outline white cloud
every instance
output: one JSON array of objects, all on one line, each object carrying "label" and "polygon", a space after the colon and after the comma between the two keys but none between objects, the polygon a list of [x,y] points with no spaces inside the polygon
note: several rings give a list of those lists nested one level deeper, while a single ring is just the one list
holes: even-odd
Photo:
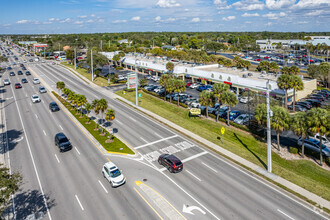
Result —
[{"label": "white cloud", "polygon": [[11,26],[11,24],[5,24],[2,26],[7,27]]},{"label": "white cloud", "polygon": [[266,26],[270,26],[274,23],[271,22],[269,22],[264,25]]},{"label": "white cloud", "polygon": [[179,7],[181,5],[175,1],[177,0],[159,0],[156,5],[163,8]]},{"label": "white cloud", "polygon": [[270,12],[270,13],[262,15],[262,17],[266,17],[266,18],[274,20],[280,18],[278,17],[283,17],[287,15],[283,12],[278,13],[274,13]]},{"label": "white cloud", "polygon": [[213,3],[216,7],[217,9],[222,10],[230,9],[232,7],[231,5],[227,5],[227,1],[218,0],[214,0]]},{"label": "white cloud", "polygon": [[126,20],[116,20],[111,23],[126,23],[128,21]]},{"label": "white cloud", "polygon": [[76,16],[79,18],[87,18],[87,15],[79,15],[81,16]]},{"label": "white cloud", "polygon": [[232,4],[232,6],[236,8],[238,10],[248,11],[255,10],[263,10],[265,6],[263,3],[258,0],[242,0],[244,1],[239,1]]},{"label": "white cloud", "polygon": [[22,20],[15,22],[18,24],[23,24],[31,22],[28,20]]},{"label": "white cloud", "polygon": [[54,18],[50,18],[49,21],[54,21],[56,19]]},{"label": "white cloud", "polygon": [[54,19],[57,21],[59,21],[59,18]]},{"label": "white cloud", "polygon": [[329,0],[301,0],[291,7],[293,9],[313,9],[323,7],[329,7]]},{"label": "white cloud", "polygon": [[192,22],[196,22],[194,23],[200,22],[200,18],[196,17],[197,18],[194,18],[190,21]]},{"label": "white cloud", "polygon": [[202,21],[207,22],[211,22],[215,20],[211,19],[203,19]]},{"label": "white cloud", "polygon": [[253,23],[250,21],[245,21],[244,23],[249,24]]},{"label": "white cloud", "polygon": [[131,20],[132,21],[140,21],[141,17],[139,16],[134,16],[136,17],[132,17]]},{"label": "white cloud", "polygon": [[85,22],[78,20],[73,23],[75,24],[83,24]]},{"label": "white cloud", "polygon": [[227,17],[223,17],[222,20],[227,21],[233,20],[237,18],[234,16],[229,16]]},{"label": "white cloud", "polygon": [[94,17],[95,17],[95,14],[92,14],[89,16]]},{"label": "white cloud", "polygon": [[44,21],[46,22],[42,22],[42,24],[52,24],[54,22],[50,21]]},{"label": "white cloud", "polygon": [[245,13],[244,14],[240,16],[245,17],[257,17],[260,15],[257,13],[253,13],[255,14],[251,13],[253,14]]},{"label": "white cloud", "polygon": [[66,18],[66,19],[60,21],[60,23],[67,23],[71,21],[71,19],[70,18]]},{"label": "white cloud", "polygon": [[184,11],[190,11],[190,9],[186,9],[188,8],[184,9]]},{"label": "white cloud", "polygon": [[266,0],[265,3],[266,7],[271,10],[278,10],[284,8],[286,8],[293,5],[294,3],[295,5],[296,0]]},{"label": "white cloud", "polygon": [[98,19],[97,22],[102,23],[106,20],[103,19]]},{"label": "white cloud", "polygon": [[296,24],[307,24],[309,22],[305,21],[300,21],[296,22]]},{"label": "white cloud", "polygon": [[156,23],[157,22],[161,21],[161,17],[159,16],[158,15],[155,19]]},{"label": "white cloud", "polygon": [[306,13],[305,12],[305,16],[318,16],[322,14],[323,14],[324,11],[322,10],[313,10],[313,11]]},{"label": "white cloud", "polygon": [[173,18],[169,18],[165,20],[163,21],[165,22],[173,22],[177,19]]},{"label": "white cloud", "polygon": [[92,19],[90,19],[85,22],[89,23],[93,23],[95,21]]}]

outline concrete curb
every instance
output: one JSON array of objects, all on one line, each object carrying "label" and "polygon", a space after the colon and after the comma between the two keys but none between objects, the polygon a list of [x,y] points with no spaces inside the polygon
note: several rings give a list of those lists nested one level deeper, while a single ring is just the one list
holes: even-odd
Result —
[{"label": "concrete curb", "polygon": [[330,209],[330,203],[328,200],[324,199],[317,195],[308,191],[301,187],[274,174],[268,172],[263,168],[225,149],[220,146],[213,143],[183,128],[172,122],[167,120],[156,114],[150,111],[135,105],[135,104],[107,90],[105,92],[101,87],[101,89],[96,85],[92,82],[91,86],[95,87],[104,94],[108,93],[107,96],[114,98],[120,99],[122,101],[146,114],[181,132],[217,151],[237,162],[272,180],[277,183],[282,185],[287,188],[295,192],[316,203],[321,207],[326,207],[324,208]]}]

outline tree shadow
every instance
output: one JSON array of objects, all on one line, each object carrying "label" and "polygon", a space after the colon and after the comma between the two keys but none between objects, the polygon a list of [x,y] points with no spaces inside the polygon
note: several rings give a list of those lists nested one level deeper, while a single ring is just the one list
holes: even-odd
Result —
[{"label": "tree shadow", "polygon": [[267,166],[262,159],[249,149],[249,147],[244,143],[242,141],[237,135],[238,134],[234,133],[235,138],[251,153],[254,157],[258,159],[258,161],[262,164],[265,169],[267,169]]},{"label": "tree shadow", "polygon": [[[24,137],[23,138],[23,133],[22,131],[14,130],[8,130],[6,134],[6,132],[1,133],[0,136],[1,137],[0,140],[1,145],[0,146],[0,154],[4,154],[8,152],[6,151],[10,151],[14,149],[19,141],[22,141]],[[8,150],[7,147],[7,140],[6,136],[7,134],[8,140]],[[1,126],[3,126],[2,123]]]},{"label": "tree shadow", "polygon": [[[55,206],[56,206],[56,204],[55,199],[51,199],[49,195],[42,195],[39,190],[29,190],[27,191],[21,192],[16,194],[14,198],[15,210],[16,215],[16,219],[32,219],[30,220],[41,219],[47,215],[47,210],[45,205],[44,196],[49,210]],[[9,206],[4,213],[10,213],[13,206]]]}]

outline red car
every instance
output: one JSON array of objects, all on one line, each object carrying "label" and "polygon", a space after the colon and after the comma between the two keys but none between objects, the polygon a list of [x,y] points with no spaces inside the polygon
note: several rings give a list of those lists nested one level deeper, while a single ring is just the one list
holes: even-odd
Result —
[{"label": "red car", "polygon": [[258,58],[253,61],[262,61],[260,60],[262,59]]},{"label": "red car", "polygon": [[186,87],[188,87],[194,83],[190,82],[187,82],[186,85]]},{"label": "red car", "polygon": [[172,173],[176,173],[182,171],[183,167],[183,165],[181,161],[176,156],[167,154],[163,154],[159,156],[158,161],[159,164],[164,166],[165,167]]},{"label": "red car", "polygon": [[263,57],[266,59],[267,59],[271,58],[268,56]]},{"label": "red car", "polygon": [[20,83],[15,83],[15,89],[23,88],[22,87]]}]

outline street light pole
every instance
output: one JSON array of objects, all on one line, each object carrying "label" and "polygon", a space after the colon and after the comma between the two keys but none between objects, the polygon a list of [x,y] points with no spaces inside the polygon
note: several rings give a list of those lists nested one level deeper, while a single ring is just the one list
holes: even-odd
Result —
[{"label": "street light pole", "polygon": [[136,60],[137,62],[136,58],[136,54],[135,56],[135,68],[136,80],[136,84],[135,82],[136,86],[135,84],[136,88],[136,106],[138,106],[138,74],[136,66]]},{"label": "street light pole", "polygon": [[269,98],[269,79],[268,79],[266,84],[267,90],[266,102],[267,104],[267,169],[270,174],[272,171],[272,167],[271,150],[271,131],[270,120],[271,114]]},{"label": "street light pole", "polygon": [[92,77],[92,81],[94,81],[94,77],[93,68],[93,61],[92,48],[91,51],[91,63]]},{"label": "street light pole", "polygon": [[74,48],[74,52],[75,56],[74,55],[75,59],[74,57],[75,70],[76,68],[76,48]]}]

